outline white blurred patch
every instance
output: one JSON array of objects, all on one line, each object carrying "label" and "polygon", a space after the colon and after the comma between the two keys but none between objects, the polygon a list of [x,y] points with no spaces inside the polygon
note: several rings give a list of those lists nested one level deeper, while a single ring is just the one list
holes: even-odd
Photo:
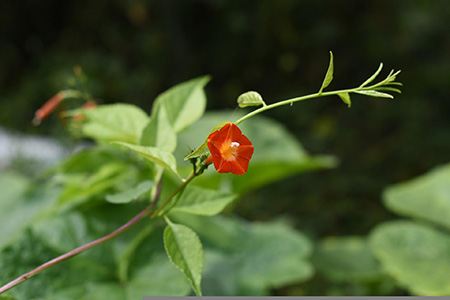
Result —
[{"label": "white blurred patch", "polygon": [[12,161],[16,159],[24,159],[38,162],[48,166],[54,164],[64,158],[68,153],[67,149],[64,149],[61,144],[52,139],[43,137],[28,135],[16,134],[0,128],[0,169],[6,168],[10,163]]}]

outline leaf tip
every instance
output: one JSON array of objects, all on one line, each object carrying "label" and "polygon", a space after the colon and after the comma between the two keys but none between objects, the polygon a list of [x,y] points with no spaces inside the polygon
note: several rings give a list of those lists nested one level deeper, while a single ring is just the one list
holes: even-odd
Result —
[{"label": "leaf tip", "polygon": [[199,76],[197,79],[204,85],[205,85],[210,81],[212,80],[212,76],[208,74],[204,74],[206,75]]}]

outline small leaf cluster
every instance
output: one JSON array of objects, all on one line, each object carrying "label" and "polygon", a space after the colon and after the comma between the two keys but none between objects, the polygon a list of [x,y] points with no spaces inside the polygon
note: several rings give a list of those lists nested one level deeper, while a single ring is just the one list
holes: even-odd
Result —
[{"label": "small leaf cluster", "polygon": [[[380,63],[378,69],[366,80],[362,84],[356,88],[339,91],[336,92],[342,101],[350,107],[351,105],[351,99],[350,94],[355,93],[372,97],[379,98],[386,98],[393,99],[394,97],[391,93],[401,93],[401,90],[397,87],[402,86],[402,83],[396,81],[397,75],[402,71],[397,71],[391,70],[389,74],[383,79],[376,83],[372,83],[378,76],[381,72],[383,68],[383,63]],[[329,86],[333,79],[334,69],[333,53],[330,50],[330,59],[327,71],[321,87],[319,90],[318,95],[322,94],[324,89]]]}]

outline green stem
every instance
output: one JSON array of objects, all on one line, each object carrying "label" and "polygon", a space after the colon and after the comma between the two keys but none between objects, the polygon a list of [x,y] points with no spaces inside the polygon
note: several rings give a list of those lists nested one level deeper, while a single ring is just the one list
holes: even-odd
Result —
[{"label": "green stem", "polygon": [[349,93],[364,89],[365,88],[352,88],[350,89],[346,89],[327,92],[320,92],[312,94],[280,101],[272,104],[263,106],[251,112],[234,122],[237,125],[254,116],[258,114],[271,109],[277,107],[285,105],[290,105],[296,102],[323,97],[327,96],[336,95],[342,93]]},{"label": "green stem", "polygon": [[159,216],[169,208],[175,205],[177,203],[175,202],[172,203],[173,198],[179,194],[179,193],[183,192],[186,187],[197,175],[197,174],[193,172],[189,177],[185,179],[181,185],[168,197],[165,200],[150,216],[152,218],[157,217]]}]

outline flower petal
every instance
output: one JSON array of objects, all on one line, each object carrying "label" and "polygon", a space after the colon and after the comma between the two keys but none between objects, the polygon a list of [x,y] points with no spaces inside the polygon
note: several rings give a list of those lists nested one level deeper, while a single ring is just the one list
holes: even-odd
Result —
[{"label": "flower petal", "polygon": [[245,158],[247,161],[250,160],[254,152],[254,147],[251,145],[241,145],[238,149],[238,157],[241,158]]},{"label": "flower petal", "polygon": [[231,122],[226,124],[220,129],[215,131],[208,136],[207,144],[210,151],[212,160],[216,169],[220,173],[231,173],[239,175],[245,174],[248,169],[249,162],[254,152],[254,148],[250,140],[245,136],[242,133],[238,126]]},{"label": "flower petal", "polygon": [[[245,159],[246,158],[239,157],[236,162],[242,170],[244,170],[242,174],[246,173],[248,169],[249,164],[249,160]],[[235,174],[237,174],[236,172]]]},{"label": "flower petal", "polygon": [[229,161],[223,160],[221,165],[220,166],[217,170],[219,173],[231,173],[239,175],[245,174],[246,170],[236,161]]}]

